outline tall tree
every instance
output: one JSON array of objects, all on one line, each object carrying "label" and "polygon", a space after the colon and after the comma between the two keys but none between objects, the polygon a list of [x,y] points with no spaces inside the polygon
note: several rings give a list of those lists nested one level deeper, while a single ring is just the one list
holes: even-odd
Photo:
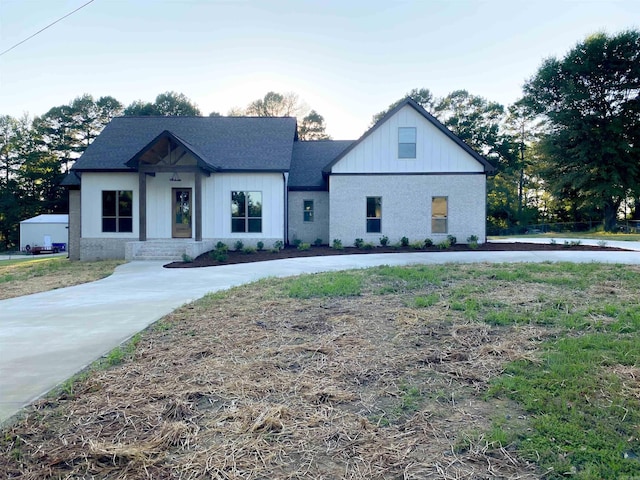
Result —
[{"label": "tall tree", "polygon": [[548,130],[543,138],[541,146],[549,166],[544,173],[545,179],[555,195],[573,195],[587,208],[595,208],[600,211],[605,230],[610,231],[615,227],[617,212],[623,200],[629,196],[640,197],[640,30],[628,30],[612,36],[602,33],[594,34],[578,44],[561,59],[552,58],[545,60],[536,74],[524,85],[525,100],[529,106],[548,120]]},{"label": "tall tree", "polygon": [[124,115],[131,116],[149,116],[153,115],[164,116],[199,116],[202,114],[196,104],[183,94],[171,91],[169,91],[158,95],[153,103],[147,102],[140,100],[135,101],[125,108]]},{"label": "tall tree", "polygon": [[319,114],[314,110],[311,110],[301,121],[298,126],[298,133],[299,139],[303,141],[316,140],[325,140],[330,138],[326,133],[326,128],[323,116]]},{"label": "tall tree", "polygon": [[408,97],[410,98],[420,105],[431,114],[435,105],[436,101],[429,89],[425,88],[416,88],[408,92],[405,96],[393,103],[386,109],[374,115],[372,119],[371,126],[378,122],[384,115],[397,106]]},{"label": "tall tree", "polygon": [[298,118],[298,135],[301,140],[321,140],[331,138],[326,133],[326,128],[323,117],[314,110],[309,110],[309,108],[305,103],[300,101],[298,95],[290,92],[283,94],[270,91],[262,99],[258,99],[250,103],[246,109],[234,108],[229,111],[228,116],[235,116],[280,117],[292,116]]}]

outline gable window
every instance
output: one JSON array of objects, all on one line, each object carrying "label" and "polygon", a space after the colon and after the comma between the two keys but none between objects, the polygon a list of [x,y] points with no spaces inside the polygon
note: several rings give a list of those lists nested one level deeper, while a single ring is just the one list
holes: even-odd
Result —
[{"label": "gable window", "polygon": [[381,233],[381,197],[366,197],[366,229],[367,233]]},{"label": "gable window", "polygon": [[416,136],[417,136],[415,127],[398,127],[398,158],[416,158]]},{"label": "gable window", "polygon": [[304,200],[303,203],[303,216],[304,222],[313,222],[314,220],[314,204],[313,200]]},{"label": "gable window", "polygon": [[447,233],[448,225],[448,197],[432,197],[432,214],[431,229],[432,233]]},{"label": "gable window", "polygon": [[231,191],[231,231],[235,233],[246,232],[262,232],[262,192],[238,191]]},{"label": "gable window", "polygon": [[132,218],[133,206],[133,196],[131,190],[122,191],[116,190],[109,190],[107,191],[102,191],[102,232],[132,232],[133,222]]}]

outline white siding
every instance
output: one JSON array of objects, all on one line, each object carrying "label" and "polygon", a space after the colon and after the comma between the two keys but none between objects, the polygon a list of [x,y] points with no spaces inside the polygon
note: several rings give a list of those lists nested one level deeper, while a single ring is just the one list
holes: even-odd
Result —
[{"label": "white siding", "polygon": [[[81,222],[82,238],[137,239],[139,234],[138,218],[139,202],[138,173],[94,173],[84,172],[82,176],[81,199]],[[102,232],[102,194],[103,190],[131,190],[133,194],[133,232],[124,233],[108,232]]]},{"label": "white siding", "polygon": [[[274,239],[284,239],[284,220],[285,216],[284,193],[284,181],[282,173],[219,173],[203,178],[203,238],[245,239]],[[231,233],[231,191],[257,191],[262,193],[262,233]]]},{"label": "white siding", "polygon": [[[459,243],[466,243],[466,239],[471,235],[476,235],[481,243],[485,241],[486,192],[485,187],[486,183],[485,176],[481,174],[474,175],[379,175],[375,176],[357,175],[346,175],[330,176],[330,239],[340,239],[345,246],[352,245],[356,237],[378,245],[380,236],[387,235],[392,243],[398,242],[405,235],[412,241],[422,241],[429,237],[435,242],[442,241],[448,234],[455,235]],[[432,234],[431,229],[431,200],[432,196],[446,196],[448,200],[448,230],[446,234]],[[381,233],[366,233],[366,199],[369,195],[382,197]]]},{"label": "white siding", "polygon": [[[396,113],[332,167],[332,173],[398,173],[413,172],[430,173],[445,172],[449,173],[458,172],[483,172],[485,167],[411,107],[407,105]],[[398,159],[398,127],[416,127],[416,159]]]},{"label": "white siding", "polygon": [[[168,239],[172,238],[172,188],[191,188],[192,220],[192,238],[195,238],[195,220],[197,207],[195,203],[195,175],[191,173],[179,172],[180,182],[171,182],[172,173],[156,173],[155,177],[147,176],[147,239]],[[137,209],[134,213],[135,221],[137,221]]]}]

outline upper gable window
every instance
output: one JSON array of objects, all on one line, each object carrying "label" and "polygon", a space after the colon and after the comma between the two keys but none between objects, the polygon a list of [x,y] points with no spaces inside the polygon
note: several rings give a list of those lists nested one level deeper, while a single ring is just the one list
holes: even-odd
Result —
[{"label": "upper gable window", "polygon": [[416,127],[398,127],[398,158],[416,158]]}]

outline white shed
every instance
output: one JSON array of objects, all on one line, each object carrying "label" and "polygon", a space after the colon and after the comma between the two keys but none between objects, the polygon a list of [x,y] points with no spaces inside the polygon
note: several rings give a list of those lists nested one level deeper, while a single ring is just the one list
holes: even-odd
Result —
[{"label": "white shed", "polygon": [[57,246],[60,251],[65,251],[68,243],[68,214],[43,214],[32,218],[24,220],[20,222],[20,250],[24,251],[28,244],[30,247],[39,246]]}]

